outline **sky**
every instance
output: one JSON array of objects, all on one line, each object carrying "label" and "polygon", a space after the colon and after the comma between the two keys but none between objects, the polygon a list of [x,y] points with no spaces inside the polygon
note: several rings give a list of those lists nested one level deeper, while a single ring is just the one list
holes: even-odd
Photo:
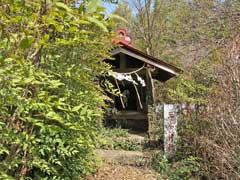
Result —
[{"label": "sky", "polygon": [[[132,10],[132,13],[135,14],[136,14],[136,8],[135,10],[133,3],[132,5],[133,1],[131,0],[128,1],[124,0],[118,0],[118,4],[103,2],[102,1],[102,5],[106,8],[106,12],[108,13],[112,13],[118,6],[119,3],[124,2],[129,2],[129,5]],[[144,5],[144,1],[142,0],[141,1]]]},{"label": "sky", "polygon": [[117,4],[108,3],[106,2],[102,2],[102,5],[105,7],[107,12],[110,13],[114,11],[117,6]]}]

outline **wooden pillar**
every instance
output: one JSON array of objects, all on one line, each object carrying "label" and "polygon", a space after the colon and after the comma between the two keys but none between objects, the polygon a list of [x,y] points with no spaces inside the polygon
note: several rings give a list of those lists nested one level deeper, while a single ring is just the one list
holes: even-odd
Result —
[{"label": "wooden pillar", "polygon": [[148,131],[150,143],[150,145],[153,145],[156,139],[155,137],[156,121],[155,105],[155,100],[154,85],[153,80],[151,75],[151,71],[150,67],[146,67],[146,97],[147,109],[148,127]]},{"label": "wooden pillar", "polygon": [[121,53],[119,54],[120,56],[120,69],[124,69],[127,68],[127,62],[125,54]]},{"label": "wooden pillar", "polygon": [[152,79],[150,67],[147,66],[146,69],[146,97],[147,95],[146,99],[147,97],[146,101],[148,105],[153,105],[155,103],[155,99],[154,84],[153,79]]}]

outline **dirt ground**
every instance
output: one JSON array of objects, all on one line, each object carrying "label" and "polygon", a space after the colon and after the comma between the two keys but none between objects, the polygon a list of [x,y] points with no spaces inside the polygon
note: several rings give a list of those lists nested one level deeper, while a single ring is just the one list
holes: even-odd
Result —
[{"label": "dirt ground", "polygon": [[86,178],[86,180],[157,180],[157,174],[149,169],[131,166],[125,165],[119,165],[105,164],[97,170],[97,172],[93,175]]}]

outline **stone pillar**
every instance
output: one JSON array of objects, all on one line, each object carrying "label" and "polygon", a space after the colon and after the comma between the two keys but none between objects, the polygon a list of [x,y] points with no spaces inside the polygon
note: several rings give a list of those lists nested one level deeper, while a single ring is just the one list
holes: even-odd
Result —
[{"label": "stone pillar", "polygon": [[177,146],[177,128],[178,110],[179,106],[175,104],[164,104],[164,151],[166,155],[170,158],[171,158],[175,155]]}]

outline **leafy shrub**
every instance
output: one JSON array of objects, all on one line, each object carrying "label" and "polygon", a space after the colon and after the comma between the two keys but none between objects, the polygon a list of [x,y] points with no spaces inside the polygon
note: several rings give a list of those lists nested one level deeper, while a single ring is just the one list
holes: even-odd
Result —
[{"label": "leafy shrub", "polygon": [[170,162],[170,161],[166,156],[161,153],[157,153],[157,154],[153,156],[152,165],[153,169],[160,173],[161,177],[160,175],[159,179],[178,180],[184,180],[195,179],[194,175],[199,169],[199,165],[198,158],[193,157],[191,156],[185,159],[180,160],[176,162]]},{"label": "leafy shrub", "polygon": [[95,163],[93,151],[95,147],[97,138],[97,124],[101,117],[105,98],[98,84],[98,77],[108,70],[108,66],[102,61],[111,47],[109,43],[110,34],[105,26],[111,26],[111,20],[105,20],[101,13],[101,9],[91,1],[86,5],[80,4],[79,8],[75,6],[74,1],[68,1],[67,5],[59,1],[17,1],[7,0],[0,2],[0,19],[1,23],[0,36],[0,163],[0,179],[46,179],[79,179],[81,175],[93,170]]}]

